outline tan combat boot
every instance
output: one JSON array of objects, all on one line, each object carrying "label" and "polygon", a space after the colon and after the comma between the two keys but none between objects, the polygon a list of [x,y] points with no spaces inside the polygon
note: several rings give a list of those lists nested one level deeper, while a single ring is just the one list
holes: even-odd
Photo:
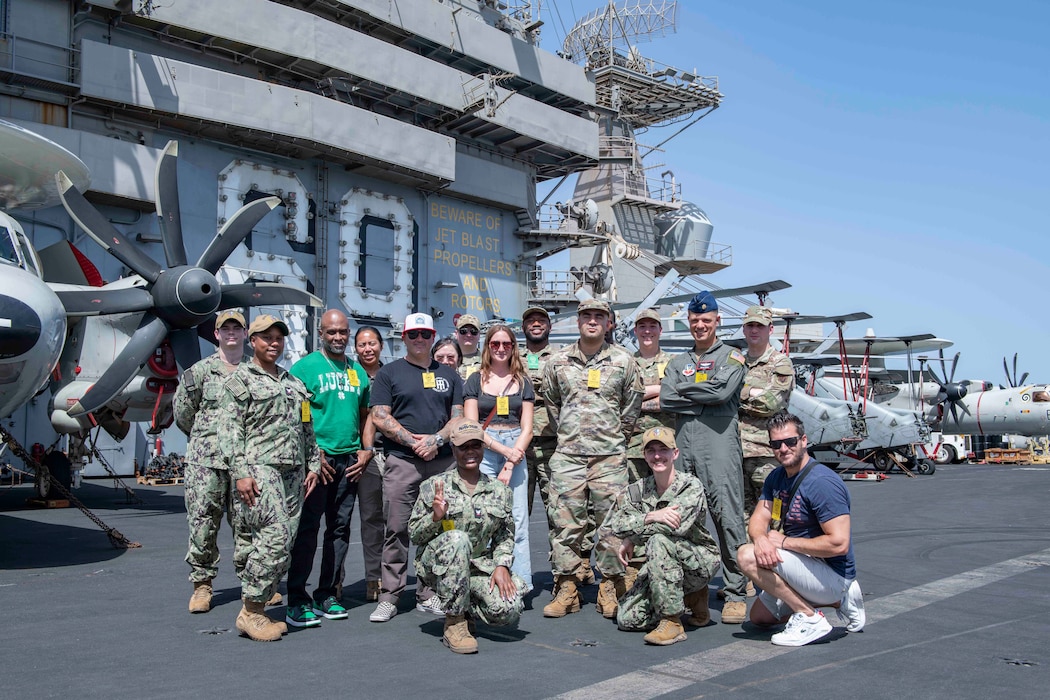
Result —
[{"label": "tan combat boot", "polygon": [[237,618],[236,625],[241,634],[255,641],[262,641],[267,642],[281,640],[282,633],[278,624],[274,622],[264,614],[265,607],[263,602],[244,601],[242,609]]},{"label": "tan combat boot", "polygon": [[721,619],[723,624],[740,624],[744,622],[747,614],[747,605],[745,601],[726,601],[723,606]]},{"label": "tan combat boot", "polygon": [[443,644],[453,652],[459,654],[472,654],[478,652],[478,643],[471,633],[464,615],[455,615],[449,614],[445,616],[444,633],[442,639]]},{"label": "tan combat boot", "polygon": [[190,613],[206,613],[210,611],[211,601],[213,592],[211,580],[194,582],[194,589],[189,602],[188,608]]},{"label": "tan combat boot", "polygon": [[577,582],[574,577],[558,575],[555,581],[554,599],[542,610],[545,617],[559,618],[571,613],[578,612],[581,608],[579,593],[577,587]]},{"label": "tan combat boot", "polygon": [[686,623],[692,626],[703,627],[710,623],[709,600],[709,588],[706,586],[701,589],[685,595],[684,600],[685,606],[689,609],[690,614],[686,619]]},{"label": "tan combat boot", "polygon": [[615,618],[618,607],[618,600],[621,589],[625,592],[624,581],[624,576],[608,576],[603,578],[599,585],[596,610],[605,617],[609,619]]},{"label": "tan combat boot", "polygon": [[381,581],[377,580],[367,580],[366,596],[366,600],[370,602],[374,602],[378,601],[381,588]]},{"label": "tan combat boot", "polygon": [[265,606],[267,607],[278,606],[283,603],[283,599],[282,594],[278,591],[274,591],[273,595],[266,601]]},{"label": "tan combat boot", "polygon": [[681,623],[677,616],[670,616],[661,619],[656,629],[645,635],[643,639],[648,644],[665,646],[673,644],[677,642],[685,640],[687,636]]},{"label": "tan combat boot", "polygon": [[593,568],[587,566],[586,570],[580,582],[582,586],[593,585],[596,581]]}]

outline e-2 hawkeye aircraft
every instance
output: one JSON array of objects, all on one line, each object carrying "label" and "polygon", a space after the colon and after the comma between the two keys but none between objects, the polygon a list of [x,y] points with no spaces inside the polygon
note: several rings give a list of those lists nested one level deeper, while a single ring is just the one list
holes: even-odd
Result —
[{"label": "e-2 hawkeye aircraft", "polygon": [[[16,125],[0,120],[0,177],[6,183],[0,203],[6,209],[48,207],[61,202],[78,226],[135,274],[102,286],[48,282],[45,266],[15,217],[0,210],[0,419],[7,416],[51,384],[50,418],[55,432],[80,441],[97,425],[119,440],[125,436],[132,421],[149,421],[151,431],[159,431],[172,422],[171,404],[180,366],[184,369],[201,358],[197,328],[213,319],[217,310],[236,307],[302,305],[320,308],[320,300],[308,292],[286,285],[249,281],[237,284],[221,283],[215,274],[255,225],[281,201],[275,197],[260,198],[241,207],[222,227],[194,265],[188,264],[183,242],[177,180],[177,142],[169,142],[156,168],[156,199],[167,269],[140,251],[83,197],[90,178],[86,167],[76,156],[49,140]],[[69,278],[71,266],[87,281],[98,271],[65,240],[51,260],[70,259],[62,277]]]}]

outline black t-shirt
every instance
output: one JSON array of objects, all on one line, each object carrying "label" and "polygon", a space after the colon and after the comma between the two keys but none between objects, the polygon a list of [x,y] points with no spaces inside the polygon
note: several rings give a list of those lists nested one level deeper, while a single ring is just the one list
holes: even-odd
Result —
[{"label": "black t-shirt", "polygon": [[[508,395],[509,415],[501,416],[497,413],[493,413],[489,427],[498,428],[502,425],[519,425],[523,402],[534,402],[534,393],[531,383],[527,378],[524,382],[519,379],[516,393]],[[464,388],[464,399],[474,399],[478,401],[478,410],[479,422],[483,424],[496,406],[497,396],[485,393],[481,389],[481,371],[473,373],[466,381]]]},{"label": "black t-shirt", "polygon": [[[428,368],[419,367],[402,358],[383,366],[376,375],[371,388],[370,406],[385,405],[391,407],[391,415],[410,433],[427,435],[438,433],[450,419],[452,406],[463,406],[462,382],[457,373],[447,366],[432,360]],[[383,443],[384,453],[415,457],[412,449],[388,438]],[[434,388],[424,388],[424,374],[429,372],[434,374]],[[450,456],[451,450],[447,444],[439,450],[439,456]]]}]

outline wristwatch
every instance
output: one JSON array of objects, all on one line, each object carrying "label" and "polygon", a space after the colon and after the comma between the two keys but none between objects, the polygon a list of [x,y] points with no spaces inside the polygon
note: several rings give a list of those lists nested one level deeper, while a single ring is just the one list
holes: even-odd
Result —
[{"label": "wristwatch", "polygon": [[439,434],[435,434],[435,443],[439,448],[444,446],[446,441],[444,437]]}]

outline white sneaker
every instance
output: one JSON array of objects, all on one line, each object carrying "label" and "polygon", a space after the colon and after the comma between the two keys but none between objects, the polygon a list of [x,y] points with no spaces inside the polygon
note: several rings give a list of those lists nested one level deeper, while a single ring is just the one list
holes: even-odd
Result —
[{"label": "white sneaker", "polygon": [[386,601],[378,602],[376,609],[370,614],[369,619],[372,622],[386,622],[393,618],[397,613],[397,609],[395,605]]},{"label": "white sneaker", "polygon": [[862,630],[866,621],[863,597],[858,581],[854,579],[851,583],[841,601],[838,611],[838,615],[841,621],[846,623],[847,632],[858,632]]},{"label": "white sneaker", "polygon": [[440,606],[440,604],[436,596],[433,596],[424,601],[417,602],[416,609],[418,611],[432,614],[432,615],[444,617],[446,613]]},{"label": "white sneaker", "polygon": [[793,614],[788,621],[783,631],[773,635],[770,640],[774,645],[794,647],[803,646],[827,636],[833,629],[832,625],[828,622],[822,612],[818,610],[813,616],[807,617],[804,613],[798,612]]}]

